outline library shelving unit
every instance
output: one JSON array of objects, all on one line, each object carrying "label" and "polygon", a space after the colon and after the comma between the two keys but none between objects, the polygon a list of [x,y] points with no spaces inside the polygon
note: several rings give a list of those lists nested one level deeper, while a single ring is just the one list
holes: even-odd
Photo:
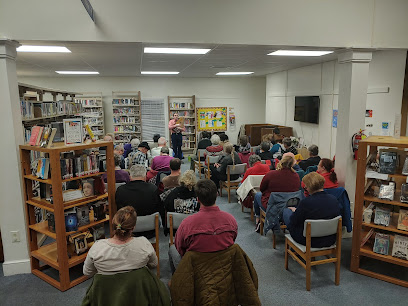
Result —
[{"label": "library shelving unit", "polygon": [[[169,121],[173,118],[173,113],[178,113],[180,117],[184,118],[184,125],[186,129],[183,133],[183,139],[182,152],[192,152],[196,147],[197,134],[196,133],[196,120],[195,99],[195,95],[191,96],[168,96],[169,114]],[[169,141],[171,145],[171,136]]]},{"label": "library shelving unit", "polygon": [[[406,287],[408,287],[408,281],[387,274],[383,274],[384,269],[374,271],[363,268],[365,257],[376,260],[378,265],[393,264],[405,270],[405,276],[408,271],[408,260],[406,260],[391,256],[395,234],[406,237],[408,237],[408,231],[401,230],[397,228],[399,213],[399,209],[408,209],[408,203],[400,202],[401,184],[407,182],[407,176],[401,174],[405,158],[408,152],[403,150],[408,148],[408,137],[402,137],[398,139],[388,136],[371,136],[359,142],[356,185],[352,248],[351,271],[392,283]],[[366,173],[367,160],[371,156],[377,156],[377,151],[390,149],[397,152],[400,162],[396,169],[396,174],[383,175],[378,178],[370,178]],[[390,226],[385,226],[376,224],[372,221],[369,223],[363,222],[363,211],[370,204],[388,206],[391,210]],[[392,201],[378,198],[374,189],[378,190],[378,186],[373,186],[374,182],[378,182],[379,178],[381,182],[394,181],[396,186],[396,192]],[[376,233],[390,234],[389,250],[387,255],[380,254],[373,251],[375,233],[371,237],[368,235],[371,229]]]},{"label": "library shelving unit", "polygon": [[123,92],[112,92],[113,121],[115,138],[114,141],[116,143],[124,143],[129,142],[132,136],[136,136],[137,138],[141,139],[142,135],[141,120],[141,95],[140,91],[127,91]]},{"label": "library shelving unit", "polygon": [[[64,212],[68,209],[85,205],[100,200],[108,200],[109,211],[105,219],[99,220],[78,228],[77,232],[83,232],[92,227],[109,221],[109,217],[114,215],[116,206],[114,202],[115,192],[115,180],[113,150],[113,142],[97,141],[92,143],[66,146],[62,143],[55,143],[52,148],[44,148],[36,146],[20,145],[21,166],[29,247],[32,273],[58,289],[64,291],[86,280],[86,276],[82,275],[74,279],[70,277],[70,269],[83,263],[88,252],[78,255],[73,252],[72,245],[67,243],[67,238],[74,232],[66,232]],[[98,176],[105,172],[66,179],[62,179],[60,163],[60,153],[73,151],[80,152],[84,149],[106,147],[106,169],[108,186],[107,193],[97,196],[84,197],[76,200],[64,202],[62,188],[63,183]],[[48,155],[50,162],[50,170],[51,176],[47,179],[40,179],[32,174],[30,156],[33,151]],[[32,186],[35,181],[51,185],[53,198],[52,202],[34,196]],[[54,214],[55,232],[49,231],[47,219],[37,223],[35,216],[35,208],[40,208]],[[38,246],[37,233],[43,234],[56,241],[42,246]],[[58,271],[58,276],[49,272],[51,268]],[[110,230],[112,230],[110,222]]]},{"label": "library shelving unit", "polygon": [[88,92],[76,96],[75,102],[81,104],[82,111],[81,115],[83,119],[83,125],[88,124],[92,131],[95,136],[99,139],[103,139],[105,133],[104,114],[104,110],[102,96],[102,92]]}]

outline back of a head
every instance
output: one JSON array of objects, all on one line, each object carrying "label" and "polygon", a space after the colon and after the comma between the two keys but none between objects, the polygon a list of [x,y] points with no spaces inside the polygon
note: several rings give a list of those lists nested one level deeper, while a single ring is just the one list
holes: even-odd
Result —
[{"label": "back of a head", "polygon": [[308,192],[311,194],[312,194],[319,190],[323,189],[325,181],[325,179],[321,175],[316,172],[312,172],[304,176],[302,180],[306,187]]},{"label": "back of a head", "polygon": [[248,136],[246,135],[241,135],[239,139],[240,143],[241,146],[245,147],[248,143]]},{"label": "back of a head", "polygon": [[170,168],[173,172],[174,171],[180,170],[181,166],[181,160],[177,158],[172,158],[174,159],[171,159],[170,164]]},{"label": "back of a head", "polygon": [[153,142],[157,143],[159,138],[161,137],[160,134],[154,134],[153,138]]},{"label": "back of a head", "polygon": [[233,152],[234,148],[232,144],[233,143],[227,142],[225,142],[223,148],[225,153],[230,154]]},{"label": "back of a head", "polygon": [[251,167],[257,162],[261,161],[261,159],[259,155],[253,154],[252,156],[251,154],[248,160],[249,166]]},{"label": "back of a head", "polygon": [[108,133],[104,136],[103,140],[106,141],[113,141],[114,139],[114,134],[112,133]]},{"label": "back of a head", "polygon": [[207,131],[203,131],[202,134],[202,139],[209,139],[211,137],[211,133]]},{"label": "back of a head", "polygon": [[273,134],[266,134],[261,137],[263,143],[264,142],[271,142],[273,139]]},{"label": "back of a head", "polygon": [[280,133],[280,129],[277,127],[276,126],[273,130],[273,134],[279,135]]},{"label": "back of a head", "polygon": [[311,156],[318,156],[319,152],[318,146],[316,145],[313,145],[309,146],[308,150]]},{"label": "back of a head", "polygon": [[167,154],[168,156],[169,152],[169,148],[165,146],[161,148],[160,153],[165,154]]},{"label": "back of a head", "polygon": [[130,168],[129,173],[131,178],[139,178],[146,177],[146,170],[145,166],[137,164],[138,165],[134,165]]},{"label": "back of a head", "polygon": [[292,141],[289,137],[285,137],[283,140],[283,144],[289,147],[292,145]]},{"label": "back of a head", "polygon": [[217,188],[215,184],[212,180],[206,179],[200,179],[195,186],[195,192],[199,202],[205,206],[211,206],[215,204],[217,196]]},{"label": "back of a head", "polygon": [[218,135],[214,134],[213,136],[212,134],[211,141],[212,145],[219,145],[220,141],[220,137]]},{"label": "back of a head", "polygon": [[221,141],[224,142],[225,142],[229,140],[229,137],[224,133],[223,133],[219,135]]},{"label": "back of a head", "polygon": [[166,145],[166,141],[167,142],[165,137],[160,137],[158,140],[158,145],[161,146],[162,146]]},{"label": "back of a head", "polygon": [[133,138],[135,139],[132,139],[130,143],[131,143],[131,147],[133,148],[137,148],[139,146],[140,142],[141,141],[137,138]]},{"label": "back of a head", "polygon": [[268,142],[262,142],[261,145],[261,151],[262,149],[265,153],[266,152],[270,150],[270,143]]},{"label": "back of a head", "polygon": [[[291,169],[294,171],[292,168],[295,162],[296,162],[293,157],[289,154],[285,155],[284,155],[281,160],[278,164],[277,166],[277,170],[287,169]],[[292,154],[293,156],[293,153]]]},{"label": "back of a head", "polygon": [[134,228],[135,228],[137,216],[135,209],[131,206],[127,206],[118,210],[114,216],[112,221],[113,229],[113,235],[118,239],[123,241],[131,237]]},{"label": "back of a head", "polygon": [[180,185],[185,187],[189,189],[190,191],[193,190],[193,189],[197,182],[196,176],[194,171],[192,170],[188,170],[182,174],[181,175],[179,178],[179,181]]},{"label": "back of a head", "polygon": [[123,144],[119,144],[115,146],[114,149],[115,150],[120,151],[124,151],[124,147]]},{"label": "back of a head", "polygon": [[116,167],[120,166],[121,160],[121,155],[115,154],[114,155],[114,159],[115,167]]}]

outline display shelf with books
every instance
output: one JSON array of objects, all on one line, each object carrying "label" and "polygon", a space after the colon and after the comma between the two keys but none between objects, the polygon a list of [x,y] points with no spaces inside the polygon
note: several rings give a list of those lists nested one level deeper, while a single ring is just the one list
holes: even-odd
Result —
[{"label": "display shelf with books", "polygon": [[104,111],[102,93],[100,92],[86,92],[76,96],[75,101],[82,105],[82,111],[81,115],[83,119],[83,125],[88,125],[95,137],[102,140],[105,134]]},{"label": "display shelf with books", "polygon": [[408,137],[401,137],[397,139],[389,136],[371,136],[359,142],[359,147],[357,167],[356,190],[354,217],[351,267],[351,271],[403,286],[408,288],[408,280],[400,278],[400,275],[383,274],[365,269],[361,262],[364,257],[374,259],[379,266],[384,262],[397,265],[404,269],[408,268],[408,194],[407,175]]},{"label": "display shelf with books", "polygon": [[[21,166],[27,225],[29,240],[32,273],[62,291],[67,290],[72,287],[87,279],[84,275],[72,280],[70,269],[80,264],[85,260],[88,249],[98,239],[105,237],[105,224],[109,222],[111,232],[110,216],[115,214],[115,184],[113,142],[98,141],[91,143],[66,146],[62,143],[55,143],[51,148],[25,145],[20,146]],[[32,152],[40,153],[45,159],[49,160],[49,166],[47,170],[47,179],[38,178],[37,169],[33,167]],[[100,148],[106,150],[106,171],[99,173],[97,154]],[[38,233],[48,236],[53,242],[43,245],[39,245],[37,235]],[[46,219],[36,218],[36,212],[39,208],[46,211]],[[53,278],[49,276],[48,268],[58,270],[58,277]],[[39,194],[35,194],[33,187],[35,183],[40,184]],[[107,175],[107,188],[101,178],[102,173]]]},{"label": "display shelf with books", "polygon": [[[185,127],[185,131],[182,133],[183,137],[182,150],[185,152],[192,152],[196,147],[196,139],[195,105],[195,95],[191,96],[168,96],[169,120],[173,119],[174,113],[178,113],[180,118],[180,124]],[[170,140],[170,146],[171,144],[171,138]]]},{"label": "display shelf with books", "polygon": [[140,140],[142,135],[141,118],[141,95],[140,91],[130,92],[112,92],[113,121],[115,138],[113,142],[117,143],[130,142],[131,138],[136,135]]}]

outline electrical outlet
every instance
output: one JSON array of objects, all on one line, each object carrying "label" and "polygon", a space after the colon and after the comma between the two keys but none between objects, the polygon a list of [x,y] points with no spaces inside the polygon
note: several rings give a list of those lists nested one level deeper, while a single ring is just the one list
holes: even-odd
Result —
[{"label": "electrical outlet", "polygon": [[12,243],[18,242],[22,241],[20,239],[20,232],[18,231],[11,231]]}]

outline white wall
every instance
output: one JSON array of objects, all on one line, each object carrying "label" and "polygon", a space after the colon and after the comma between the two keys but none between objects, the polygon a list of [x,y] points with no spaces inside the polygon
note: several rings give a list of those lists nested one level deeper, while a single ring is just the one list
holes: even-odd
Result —
[{"label": "white wall", "polygon": [[105,41],[175,43],[263,44],[269,45],[371,48],[408,48],[408,36],[406,32],[408,20],[405,15],[408,10],[408,1],[404,0],[293,0],[289,1],[275,0],[208,0],[204,1],[178,0],[167,1],[159,0],[140,1],[130,0],[115,1],[109,0],[91,1],[96,17],[96,24],[90,19],[80,1],[43,0],[39,1],[0,0],[0,34],[10,39],[23,40],[88,41]]},{"label": "white wall", "polygon": [[[320,156],[331,158],[335,155],[336,132],[341,132],[341,127],[332,128],[332,115],[333,109],[338,109],[338,93],[339,89],[338,74],[338,64],[334,61],[324,63],[281,72],[267,76],[266,85],[266,110],[265,119],[268,123],[292,126],[296,135],[303,138],[306,145],[316,144],[320,147]],[[366,127],[366,134],[380,135],[381,131],[381,122],[386,121],[392,122],[390,129],[392,133],[395,115],[401,111],[401,105],[405,70],[406,50],[396,51],[378,51],[373,54],[373,58],[370,64],[367,104],[367,109],[373,109],[373,118],[366,118],[366,124],[373,124],[373,127]],[[320,95],[320,103],[319,124],[302,123],[294,121],[294,104],[296,95]],[[390,92],[384,92],[388,87]]]},{"label": "white wall", "polygon": [[[165,99],[165,105],[167,106],[167,96],[179,96],[196,95],[196,107],[219,106],[234,107],[236,118],[236,128],[233,132],[228,122],[228,129],[227,133],[231,141],[235,144],[237,137],[240,125],[250,123],[263,123],[265,118],[264,114],[265,106],[265,77],[203,78],[175,78],[153,77],[68,77],[46,78],[31,78],[19,78],[19,82],[51,88],[55,88],[80,92],[102,92],[105,112],[105,127],[108,133],[113,131],[112,105],[112,91],[133,91],[140,90],[142,98],[161,98]],[[167,115],[165,125],[168,125]],[[167,108],[165,114],[168,114]]]}]

